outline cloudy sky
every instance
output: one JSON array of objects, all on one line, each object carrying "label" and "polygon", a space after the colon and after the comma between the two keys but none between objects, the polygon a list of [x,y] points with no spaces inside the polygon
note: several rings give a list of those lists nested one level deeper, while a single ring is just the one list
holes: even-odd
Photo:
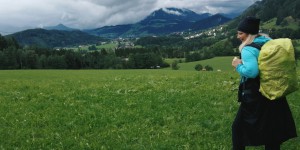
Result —
[{"label": "cloudy sky", "polygon": [[189,9],[197,13],[226,13],[241,12],[258,0],[0,0],[0,34],[8,34],[15,31],[27,28],[35,28],[49,26],[54,26],[61,23],[69,27],[80,29],[88,29],[101,27],[107,25],[115,25],[133,23],[140,21],[152,12],[160,8],[170,7],[185,8]]}]

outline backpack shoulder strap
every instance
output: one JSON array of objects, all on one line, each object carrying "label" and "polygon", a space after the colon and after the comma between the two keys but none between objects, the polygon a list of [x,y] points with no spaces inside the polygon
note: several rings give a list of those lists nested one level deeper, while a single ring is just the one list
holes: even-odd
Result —
[{"label": "backpack shoulder strap", "polygon": [[[247,45],[244,46],[250,46],[255,48],[259,50],[260,51],[262,46],[264,45],[257,44],[253,42]],[[256,35],[256,38],[261,36],[262,35],[258,35],[257,37]]]},{"label": "backpack shoulder strap", "polygon": [[253,43],[247,45],[245,46],[250,46],[255,48],[259,50],[261,50],[262,45],[257,44]]}]

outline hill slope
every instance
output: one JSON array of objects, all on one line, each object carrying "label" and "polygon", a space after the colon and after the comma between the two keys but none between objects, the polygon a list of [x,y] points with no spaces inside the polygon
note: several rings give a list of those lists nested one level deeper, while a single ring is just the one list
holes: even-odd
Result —
[{"label": "hill slope", "polygon": [[35,45],[43,47],[50,47],[48,48],[57,47],[63,47],[70,46],[79,45],[83,44],[96,43],[100,41],[104,41],[106,40],[100,37],[93,36],[78,30],[74,31],[63,31],[55,30],[35,29],[30,29],[24,31],[15,33],[7,36],[9,36],[14,37],[19,43],[20,44],[24,46],[29,45]]},{"label": "hill slope", "polygon": [[[247,16],[255,16],[261,19],[261,22],[264,23],[269,21],[273,19],[276,19],[275,23],[273,26],[269,26],[269,28],[287,28],[285,27],[290,25],[286,23],[285,19],[290,17],[297,21],[296,22],[296,23],[298,27],[296,30],[300,29],[299,28],[300,11],[298,11],[300,8],[300,0],[261,0],[263,1],[258,1],[256,2],[245,10],[240,16],[233,20],[229,24],[229,29],[235,29],[240,21]],[[291,25],[294,26],[296,25]]]},{"label": "hill slope", "polygon": [[193,24],[192,29],[193,30],[201,30],[216,26],[223,24],[231,20],[230,18],[224,17],[224,16],[220,14],[215,14],[217,15],[214,15],[205,19],[201,20],[198,21]]}]

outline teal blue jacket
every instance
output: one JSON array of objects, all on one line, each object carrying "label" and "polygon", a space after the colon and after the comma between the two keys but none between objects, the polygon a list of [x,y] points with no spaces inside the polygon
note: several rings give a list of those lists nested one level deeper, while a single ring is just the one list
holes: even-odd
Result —
[{"label": "teal blue jacket", "polygon": [[[239,64],[236,68],[236,70],[243,78],[244,76],[247,81],[247,78],[255,78],[257,77],[259,73],[258,62],[258,57],[260,52],[258,49],[251,46],[246,46],[242,49],[241,54],[242,60],[242,64]],[[261,45],[265,44],[266,42],[270,40],[270,38],[262,36],[258,36],[260,37],[255,38],[253,42],[256,44]]]}]

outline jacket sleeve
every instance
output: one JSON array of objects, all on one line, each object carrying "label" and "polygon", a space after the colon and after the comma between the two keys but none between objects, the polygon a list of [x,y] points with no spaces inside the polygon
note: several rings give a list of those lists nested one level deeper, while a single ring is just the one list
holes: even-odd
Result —
[{"label": "jacket sleeve", "polygon": [[242,56],[242,64],[239,64],[236,69],[238,73],[242,76],[249,78],[256,78],[259,73],[258,62],[257,58],[258,58],[259,51],[256,49],[251,47],[245,46],[247,47],[244,47],[241,54]]}]

